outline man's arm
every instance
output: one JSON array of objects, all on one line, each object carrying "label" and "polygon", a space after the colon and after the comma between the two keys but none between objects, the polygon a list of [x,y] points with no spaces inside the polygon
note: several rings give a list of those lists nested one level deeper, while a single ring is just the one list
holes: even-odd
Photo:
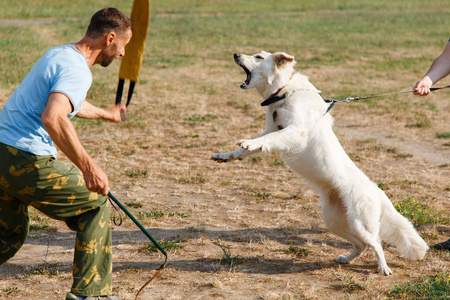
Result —
[{"label": "man's arm", "polygon": [[437,82],[443,78],[450,74],[450,41],[440,56],[435,59],[431,66],[429,70],[421,80],[417,82],[414,88],[414,94],[419,95],[428,95],[430,92],[430,87]]},{"label": "man's arm", "polygon": [[82,145],[74,127],[67,115],[73,110],[69,100],[64,94],[58,93],[51,93],[47,105],[42,115],[42,121],[50,136],[53,141],[68,158],[80,169],[83,174],[86,186],[89,190],[103,195],[107,195],[109,191],[109,184],[107,176],[103,171],[93,160]]},{"label": "man's arm", "polygon": [[95,106],[85,100],[82,105],[80,109],[76,115],[76,117],[87,119],[103,119],[112,121],[116,122],[120,122],[122,120],[121,117],[126,111],[126,106],[122,104],[118,104],[110,109],[106,110]]}]

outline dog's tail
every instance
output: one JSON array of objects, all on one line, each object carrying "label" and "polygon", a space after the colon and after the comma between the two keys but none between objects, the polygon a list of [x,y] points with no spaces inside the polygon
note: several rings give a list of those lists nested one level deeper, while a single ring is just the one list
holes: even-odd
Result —
[{"label": "dog's tail", "polygon": [[389,199],[383,194],[385,200],[382,204],[383,208],[381,219],[380,235],[381,239],[395,246],[400,253],[400,254],[409,259],[414,260],[422,260],[429,248],[427,244],[419,235],[410,221],[397,212]]}]

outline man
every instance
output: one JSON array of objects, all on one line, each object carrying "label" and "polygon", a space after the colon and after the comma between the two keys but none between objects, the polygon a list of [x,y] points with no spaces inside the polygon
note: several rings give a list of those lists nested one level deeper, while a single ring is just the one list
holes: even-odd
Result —
[{"label": "man", "polygon": [[[118,105],[108,110],[101,109],[84,100],[92,81],[90,67],[96,64],[106,67],[115,59],[125,54],[125,45],[130,41],[132,34],[132,25],[130,19],[116,8],[105,8],[94,14],[84,37],[77,43],[54,48],[46,52],[37,62],[7,102],[0,113],[0,265],[13,257],[23,244],[28,232],[29,222],[28,209],[30,205],[52,218],[64,221],[69,228],[77,232],[75,246],[72,289],[66,296],[66,300],[91,299],[120,299],[111,295],[112,267],[110,218],[107,197],[109,186],[107,176],[88,154],[82,145],[70,120],[74,116],[91,119],[98,118],[119,122],[126,107]],[[75,164],[68,164],[55,160],[57,153],[55,145]]]},{"label": "man", "polygon": [[[423,77],[423,78],[416,83],[414,87],[414,94],[424,96],[429,95],[431,86],[448,75],[450,74],[450,39],[445,48],[441,54],[435,59],[427,73]],[[432,246],[432,248],[439,250],[450,250],[450,238],[449,240]]]}]

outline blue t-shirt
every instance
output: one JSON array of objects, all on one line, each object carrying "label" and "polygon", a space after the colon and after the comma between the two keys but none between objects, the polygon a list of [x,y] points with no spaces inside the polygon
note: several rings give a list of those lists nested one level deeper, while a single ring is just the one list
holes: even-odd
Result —
[{"label": "blue t-shirt", "polygon": [[0,142],[37,155],[50,155],[57,156],[57,150],[42,122],[41,116],[47,104],[49,95],[56,92],[66,95],[72,104],[73,110],[67,117],[71,118],[76,115],[85,99],[92,82],[92,75],[83,54],[76,49],[73,44],[67,45],[50,49],[39,59],[25,78],[18,87],[0,112]]}]

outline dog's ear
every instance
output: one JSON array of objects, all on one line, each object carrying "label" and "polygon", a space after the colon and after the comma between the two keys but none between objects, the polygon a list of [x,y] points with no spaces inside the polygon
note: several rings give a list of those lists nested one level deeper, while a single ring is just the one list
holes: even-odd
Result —
[{"label": "dog's ear", "polygon": [[274,61],[277,66],[278,67],[282,67],[288,63],[293,62],[294,60],[294,56],[289,55],[283,52],[278,52],[273,54]]}]

